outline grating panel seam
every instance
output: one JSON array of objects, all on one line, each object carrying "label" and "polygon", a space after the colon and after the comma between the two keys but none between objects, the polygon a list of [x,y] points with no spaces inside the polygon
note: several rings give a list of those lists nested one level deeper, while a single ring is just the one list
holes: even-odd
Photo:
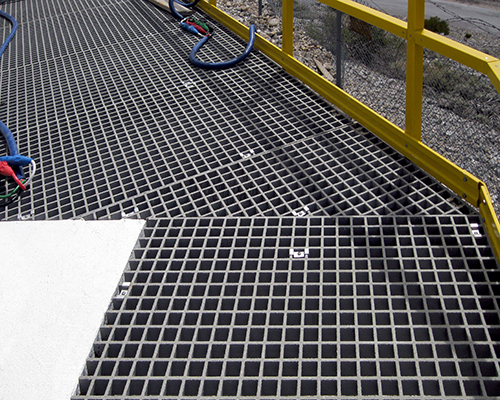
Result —
[{"label": "grating panel seam", "polygon": [[[138,208],[143,218],[160,215],[154,211],[155,207],[150,204],[146,206],[139,204],[145,199],[153,199],[160,195],[168,204],[173,192],[178,193],[172,212],[177,216],[194,216],[188,214],[199,211],[195,216],[212,215],[239,215],[232,210],[228,210],[228,205],[234,204],[234,200],[228,203],[223,199],[239,198],[238,202],[250,202],[259,209],[259,200],[264,207],[260,212],[273,212],[277,216],[301,211],[307,206],[311,213],[320,212],[332,215],[351,210],[350,212],[390,214],[394,212],[413,214],[424,213],[435,208],[437,213],[456,213],[460,210],[449,200],[450,193],[434,180],[432,198],[428,185],[418,184],[431,178],[408,162],[400,175],[371,176],[377,168],[370,169],[370,162],[379,167],[385,164],[383,158],[377,158],[375,152],[368,164],[360,167],[351,163],[344,149],[342,154],[337,154],[333,142],[339,139],[339,130],[327,140],[328,134],[320,134],[274,150],[253,155],[244,161],[228,164],[212,170],[206,175],[189,177],[157,191],[152,191],[124,201],[119,205],[129,210]],[[391,185],[387,191],[385,205],[374,196],[381,196],[381,191],[370,194],[367,190],[385,185]],[[422,207],[415,208],[417,203],[401,203],[407,194],[409,184],[413,185],[411,195],[420,200]],[[388,154],[381,151],[381,156],[391,159],[398,153]],[[325,147],[314,139],[325,139]],[[405,182],[397,187],[390,181]],[[182,204],[189,208],[179,212],[174,209],[183,208]],[[271,155],[274,161],[266,161],[266,155]],[[212,210],[203,211],[197,203]],[[115,208],[115,214],[127,210]],[[206,185],[210,180],[213,189],[209,189]],[[222,201],[220,208],[213,208]],[[297,203],[294,199],[306,199]],[[258,215],[258,210],[250,215]],[[246,205],[247,213],[251,207]],[[406,164],[402,162],[400,169]],[[203,196],[207,201],[202,202]]]},{"label": "grating panel seam", "polygon": [[[161,188],[149,191],[125,200],[117,205],[126,205],[127,210],[120,208],[120,213],[123,212],[129,211],[136,208],[134,200],[140,198],[146,198],[158,191],[165,191],[168,187],[177,186],[175,187],[183,186],[187,182],[195,182],[201,177],[206,177],[205,173],[184,178],[169,185]],[[284,145],[272,150],[265,151],[257,154],[254,153],[246,154],[240,158],[247,160],[251,160],[257,157],[257,156],[262,157],[268,154],[271,154],[277,151],[285,149],[291,146],[295,146],[312,138],[319,137],[329,133],[333,133],[335,130],[330,130],[332,131],[314,135],[309,138],[301,139],[296,141],[291,145]],[[219,171],[227,169],[236,166],[240,166],[246,161],[235,161],[227,164],[219,166],[210,170],[209,174],[211,175],[215,174]],[[201,192],[203,188],[199,187],[194,190],[186,190],[187,195],[190,196],[190,192],[194,195]],[[91,214],[84,215],[81,217],[86,218],[102,211],[103,210],[97,210]],[[193,197],[186,203],[196,204],[197,197]],[[279,196],[282,200],[283,204],[287,204],[283,197]],[[343,125],[338,128],[339,129],[347,125]],[[212,212],[216,212],[216,209],[212,209]],[[256,182],[250,177],[249,179],[254,182]],[[227,215],[232,215],[228,211]],[[143,217],[140,213],[138,217]],[[139,207],[138,207],[141,211],[143,210]]]},{"label": "grating panel seam", "polygon": [[[184,58],[189,49],[179,38],[196,41],[171,24],[164,24],[159,34],[152,21],[166,16],[158,10],[149,10],[154,16],[139,23],[128,15],[129,8],[148,9],[144,2],[127,4],[118,3],[94,20],[57,17],[39,32],[40,24],[30,28],[23,40],[32,45],[27,52],[30,62],[20,70],[9,71],[7,87],[16,100],[7,102],[8,125],[16,129],[21,150],[28,148],[35,157],[38,149],[43,182],[7,211],[7,220],[34,213],[36,219],[87,217],[108,218],[153,206],[152,215],[171,216],[169,203],[174,204],[175,215],[280,215],[306,212],[308,206],[312,214],[384,214],[455,213],[458,209],[442,198],[444,192],[432,179],[424,177],[400,157],[394,161],[390,148],[369,138],[363,146],[345,138],[346,124],[331,107],[257,52],[242,67],[218,73],[194,70]],[[215,58],[227,56],[226,51],[240,51],[241,41],[222,29],[208,55]],[[323,153],[325,149],[316,143],[305,142],[304,138],[316,138],[331,126],[339,127],[336,134],[345,148],[339,150],[334,143],[323,143],[336,157],[324,153],[319,159],[313,150]],[[94,30],[102,33],[107,20],[112,22],[107,41],[99,41],[85,33]],[[62,164],[67,177],[59,182],[48,172],[61,169]],[[64,58],[48,60],[44,65],[31,63],[54,54],[65,54]],[[78,37],[76,41],[67,40],[70,31]],[[55,26],[60,27],[61,35],[54,37]],[[293,156],[280,153],[287,146]],[[95,15],[94,11],[82,11],[82,15]],[[251,161],[237,163],[244,155]],[[223,183],[228,177],[235,186]],[[42,140],[38,132],[48,134]],[[94,46],[93,51],[79,51]]]}]

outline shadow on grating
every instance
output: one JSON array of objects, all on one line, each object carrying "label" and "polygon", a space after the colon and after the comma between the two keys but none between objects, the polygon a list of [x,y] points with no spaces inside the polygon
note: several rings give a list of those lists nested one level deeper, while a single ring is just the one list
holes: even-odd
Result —
[{"label": "shadow on grating", "polygon": [[436,398],[498,398],[500,394],[500,313],[499,309],[500,273],[483,231],[476,232],[477,217],[444,216],[440,217],[353,217],[185,219],[150,219],[138,242],[103,322],[73,399],[132,398],[171,399],[200,398],[353,398],[398,398],[409,396]]},{"label": "shadow on grating", "polygon": [[399,154],[370,134],[362,135],[352,130],[352,126],[344,126],[331,133],[318,135],[211,171],[129,199],[91,215],[82,215],[87,219],[118,218],[134,209],[141,218],[158,217],[245,216],[320,215],[438,215],[474,212],[446,189]]},{"label": "shadow on grating", "polygon": [[[238,68],[218,72],[195,69],[186,60],[197,39],[181,30],[170,16],[144,1],[126,0],[86,1],[39,0],[6,3],[1,7],[20,21],[18,33],[1,61],[0,119],[14,132],[21,152],[36,159],[41,169],[31,190],[4,209],[1,220],[33,215],[35,219],[118,218],[134,210],[140,217],[177,217],[173,219],[150,219],[130,259],[129,266],[107,312],[73,399],[134,398],[162,399],[197,398],[398,398],[405,396],[452,398],[494,398],[500,396],[500,369],[499,272],[476,212],[385,144],[336,112],[331,106],[256,51]],[[199,57],[219,62],[240,53],[244,42],[214,22],[219,29]],[[307,220],[276,216],[311,216]]]},{"label": "shadow on grating", "polygon": [[[343,118],[333,114],[330,106],[289,77],[256,52],[241,68],[213,73],[193,69],[187,61],[188,44],[179,41],[177,36],[185,34],[176,26],[171,29],[173,37],[165,37],[169,32],[143,35],[136,39],[118,38],[115,43],[95,44],[92,52],[81,48],[66,51],[66,55],[40,53],[32,57],[37,62],[18,68],[7,68],[8,96],[15,92],[16,100],[5,103],[6,123],[17,133],[20,152],[27,148],[31,156],[39,161],[42,177],[19,203],[19,208],[6,209],[4,220],[34,211],[35,219],[73,218],[107,207],[134,196],[242,159],[243,155],[267,151],[344,124]],[[226,40],[223,47],[240,51],[241,42],[227,37],[221,32],[219,36]],[[42,35],[34,35],[31,39],[39,48]],[[42,54],[46,56],[45,61],[38,61]]]},{"label": "shadow on grating", "polygon": [[[326,215],[363,214],[442,214],[471,211],[453,196],[370,134],[360,135],[355,126],[323,100],[256,51],[241,65],[228,71],[207,71],[193,68],[188,61],[188,53],[198,39],[181,30],[170,16],[144,1],[82,2],[37,1],[6,4],[6,8],[24,21],[2,62],[2,100],[0,118],[16,135],[20,152],[34,157],[40,168],[31,190],[3,209],[2,220],[31,216],[35,219],[65,219],[82,217],[88,219],[119,218],[137,208],[142,216],[217,216],[284,215],[289,213]],[[216,23],[218,30],[201,56],[221,61],[240,52],[244,43]]]}]

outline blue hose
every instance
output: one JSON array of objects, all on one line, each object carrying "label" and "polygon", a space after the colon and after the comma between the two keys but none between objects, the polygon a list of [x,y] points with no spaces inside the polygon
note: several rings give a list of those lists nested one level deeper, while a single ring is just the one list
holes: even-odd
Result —
[{"label": "blue hose", "polygon": [[[16,142],[12,133],[6,125],[0,120],[0,130],[7,144],[8,149],[11,156],[15,156],[19,155],[19,154]],[[18,25],[16,20],[10,15],[0,10],[0,16],[10,21],[13,26],[11,32],[5,41],[0,48],[0,58],[3,53],[14,36]],[[19,179],[23,179],[24,175],[23,170],[21,166],[14,166],[13,169]]]},{"label": "blue hose", "polygon": [[207,36],[203,37],[193,48],[190,53],[189,58],[192,63],[196,66],[201,68],[210,69],[222,69],[229,68],[235,65],[245,59],[250,53],[253,47],[255,40],[255,25],[251,24],[249,32],[249,41],[244,52],[239,56],[231,60],[223,62],[213,63],[202,62],[196,58],[196,54],[201,47],[206,43],[209,37]]},{"label": "blue hose", "polygon": [[1,121],[0,122],[0,131],[2,134],[5,140],[11,156],[15,156],[19,155],[16,142],[12,133],[6,125]]},{"label": "blue hose", "polygon": [[196,6],[196,4],[201,0],[194,0],[190,3],[185,3],[178,0],[173,0],[177,3],[185,7],[190,8]]},{"label": "blue hose", "polygon": [[[255,40],[255,26],[251,24],[249,32],[249,41],[243,53],[239,56],[229,61],[213,63],[202,62],[196,58],[196,54],[209,39],[210,35],[204,36],[193,48],[190,53],[189,58],[192,64],[201,68],[219,70],[229,68],[244,60],[250,53],[253,47]],[[178,0],[169,0],[169,7],[172,14],[177,20],[182,20],[183,16],[175,9],[174,3],[180,4],[186,7],[194,7],[200,0],[195,0],[190,3],[183,3]]]},{"label": "blue hose", "polygon": [[183,20],[183,16],[175,9],[174,2],[188,8],[194,7],[200,0],[195,0],[190,3],[184,3],[178,0],[169,0],[169,7],[171,12],[173,16],[179,20]]},{"label": "blue hose", "polygon": [[5,41],[0,48],[0,58],[3,53],[14,36],[15,33],[18,25],[16,20],[10,15],[0,10],[0,16],[10,21],[13,26],[11,32]]}]

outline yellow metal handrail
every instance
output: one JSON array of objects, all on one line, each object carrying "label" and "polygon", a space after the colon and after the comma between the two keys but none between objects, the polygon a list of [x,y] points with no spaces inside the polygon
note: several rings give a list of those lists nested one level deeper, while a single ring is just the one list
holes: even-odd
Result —
[{"label": "yellow metal handrail", "polygon": [[[491,56],[424,29],[424,0],[408,0],[408,23],[350,0],[317,0],[322,3],[402,38],[407,41],[406,99],[405,130],[400,128],[301,63],[293,57],[293,0],[282,0],[282,49],[257,35],[254,47],[261,51],[333,104],[364,126],[421,168],[479,209],[496,258],[500,263],[500,224],[493,208],[491,198],[485,184],[473,175],[457,166],[421,142],[423,87],[423,52],[426,48],[458,62],[488,76],[497,91],[500,92],[500,60]],[[216,7],[216,0],[202,0],[199,4],[200,8],[244,39],[248,38],[249,29]]]}]

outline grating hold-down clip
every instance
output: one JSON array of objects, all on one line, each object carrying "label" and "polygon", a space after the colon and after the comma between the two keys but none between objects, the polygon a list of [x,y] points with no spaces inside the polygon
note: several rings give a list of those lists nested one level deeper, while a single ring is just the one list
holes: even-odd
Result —
[{"label": "grating hold-down clip", "polygon": [[128,291],[130,287],[130,282],[124,282],[120,285],[118,294],[114,297],[117,299],[123,300],[128,293]]},{"label": "grating hold-down clip", "polygon": [[305,247],[304,251],[295,251],[294,249],[290,249],[289,252],[290,256],[293,258],[305,258],[308,254],[309,256],[309,249]]},{"label": "grating hold-down clip", "polygon": [[308,206],[304,206],[301,210],[297,211],[292,210],[292,212],[293,216],[298,217],[303,217],[307,215],[310,211],[310,210]]},{"label": "grating hold-down clip", "polygon": [[190,89],[196,87],[196,83],[193,80],[189,79],[190,80],[183,81],[182,84],[188,89]]},{"label": "grating hold-down clip", "polygon": [[247,159],[251,157],[251,156],[255,154],[254,150],[252,148],[251,150],[245,153],[240,153],[240,155],[243,159]]},{"label": "grating hold-down clip", "polygon": [[470,225],[472,232],[473,236],[476,238],[481,238],[482,236],[482,235],[479,229],[479,224],[477,223],[471,223]]},{"label": "grating hold-down clip", "polygon": [[123,211],[122,210],[121,215],[122,219],[127,218],[131,218],[139,214],[139,210],[137,206],[135,207],[134,207],[133,211],[129,212],[130,213],[126,213]]},{"label": "grating hold-down clip", "polygon": [[34,215],[34,210],[32,210],[28,213],[30,214],[24,214],[24,215],[20,212],[17,217],[19,221],[25,221],[31,219],[33,219],[35,214]]}]

